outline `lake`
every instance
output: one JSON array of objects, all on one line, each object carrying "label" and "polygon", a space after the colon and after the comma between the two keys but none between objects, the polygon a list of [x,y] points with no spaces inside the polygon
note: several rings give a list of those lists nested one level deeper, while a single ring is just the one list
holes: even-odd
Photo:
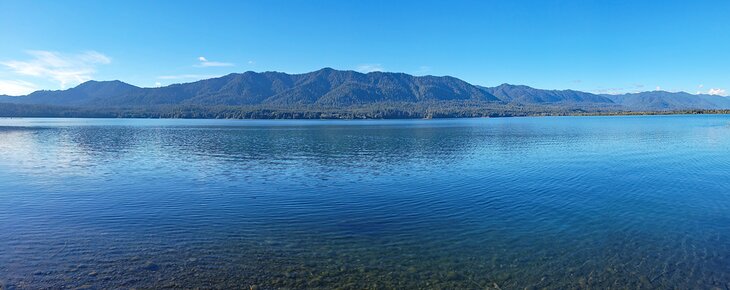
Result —
[{"label": "lake", "polygon": [[502,118],[492,119],[307,121],[79,119],[0,119],[0,289],[93,287],[97,288],[339,288],[552,289],[579,288],[730,288],[730,115],[677,115],[671,116]]}]

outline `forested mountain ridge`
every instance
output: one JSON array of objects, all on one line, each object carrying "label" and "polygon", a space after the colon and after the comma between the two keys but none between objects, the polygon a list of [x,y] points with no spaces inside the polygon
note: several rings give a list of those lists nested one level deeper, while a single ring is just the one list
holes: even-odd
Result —
[{"label": "forested mountain ridge", "polygon": [[55,111],[54,116],[61,110],[70,117],[82,111],[86,114],[116,114],[120,112],[146,112],[149,116],[174,114],[173,108],[186,108],[185,116],[222,111],[229,112],[244,108],[254,116],[257,110],[284,112],[295,115],[311,112],[327,112],[327,114],[346,115],[350,112],[370,112],[365,116],[409,115],[408,110],[421,110],[415,116],[428,116],[443,114],[461,116],[504,114],[528,114],[575,112],[626,111],[663,111],[697,109],[704,110],[730,109],[730,98],[720,96],[656,91],[617,95],[604,95],[572,90],[544,90],[522,85],[503,84],[495,87],[478,86],[450,76],[415,76],[403,73],[379,72],[363,73],[326,68],[309,73],[291,74],[279,72],[258,72],[233,73],[221,77],[154,88],[141,88],[119,81],[89,81],[67,90],[37,91],[25,96],[0,96],[0,103],[9,103],[17,105],[0,107],[0,116],[8,115],[17,116],[32,111],[34,115],[43,115],[45,111]]},{"label": "forested mountain ridge", "polygon": [[612,99],[603,96],[590,93],[572,90],[547,90],[537,89],[523,85],[502,84],[496,87],[484,87],[483,89],[505,102],[511,102],[523,104],[556,103],[613,103]]},{"label": "forested mountain ridge", "polygon": [[610,99],[615,103],[632,110],[670,110],[693,109],[730,109],[730,98],[716,95],[698,94],[691,94],[684,92],[650,91],[646,92],[633,93],[618,95],[602,95]]},{"label": "forested mountain ridge", "polygon": [[414,102],[451,100],[500,101],[496,97],[477,87],[453,77],[415,76],[399,73],[374,72],[366,74],[350,71],[339,71],[329,68],[305,74],[289,74],[274,72],[230,74],[221,77],[157,88],[140,88],[117,81],[103,82],[90,81],[64,91],[39,91],[24,97],[4,98],[3,101],[15,103],[97,106],[134,106],[184,104],[205,105],[251,105],[255,104],[345,106],[382,102]]}]

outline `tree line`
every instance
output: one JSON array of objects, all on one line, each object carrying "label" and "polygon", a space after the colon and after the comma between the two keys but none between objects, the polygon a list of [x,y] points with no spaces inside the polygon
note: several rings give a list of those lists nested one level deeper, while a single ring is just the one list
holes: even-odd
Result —
[{"label": "tree line", "polygon": [[268,105],[232,106],[168,105],[121,107],[73,107],[31,104],[16,104],[0,103],[0,117],[67,117],[96,118],[177,118],[200,119],[411,119],[489,117],[552,116],[636,115],[675,114],[730,114],[730,110],[701,110],[697,109],[666,111],[627,111],[605,106],[535,106],[476,101],[439,101],[437,102],[411,103],[379,103],[341,107],[328,107],[312,105],[298,105],[272,106]]}]

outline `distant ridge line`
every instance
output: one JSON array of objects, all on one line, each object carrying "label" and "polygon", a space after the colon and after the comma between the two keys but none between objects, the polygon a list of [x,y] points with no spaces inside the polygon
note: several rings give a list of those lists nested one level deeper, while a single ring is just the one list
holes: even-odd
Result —
[{"label": "distant ridge line", "polygon": [[[363,111],[385,111],[386,116],[391,110],[408,110],[419,107],[422,115],[431,112],[448,111],[450,115],[459,112],[459,107],[463,107],[464,112],[479,110],[492,113],[520,112],[526,110],[534,113],[619,111],[723,110],[730,109],[730,98],[720,96],[679,92],[654,91],[616,95],[591,93],[574,90],[544,90],[522,85],[503,84],[495,87],[477,86],[451,76],[416,76],[403,73],[383,72],[362,73],[354,71],[325,68],[308,73],[292,74],[277,72],[256,72],[232,73],[220,77],[153,88],[142,88],[119,81],[88,81],[70,89],[53,91],[47,90],[37,91],[25,96],[0,96],[0,103],[20,105],[33,105],[37,109],[46,105],[48,111],[59,111],[58,107],[71,108],[69,115],[77,114],[80,109],[86,112],[119,112],[132,110],[152,112],[156,110],[168,110],[172,107],[186,107],[201,111],[242,108],[249,110],[274,108],[285,111],[305,113],[324,108],[331,112],[344,114],[356,108]],[[10,114],[0,109],[0,115]]]}]

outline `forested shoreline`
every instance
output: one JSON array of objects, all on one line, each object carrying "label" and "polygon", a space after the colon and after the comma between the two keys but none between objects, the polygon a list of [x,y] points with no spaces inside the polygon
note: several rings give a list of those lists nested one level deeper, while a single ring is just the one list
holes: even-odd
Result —
[{"label": "forested shoreline", "polygon": [[187,105],[169,105],[140,107],[80,107],[26,104],[18,104],[0,103],[0,117],[51,117],[74,118],[138,118],[203,119],[408,119],[502,117],[546,116],[650,115],[669,114],[730,114],[730,110],[714,110],[698,109],[655,111],[628,111],[613,107],[576,107],[515,105],[487,102],[434,102],[432,103],[379,103],[357,106],[341,107],[303,106],[209,106]]}]

